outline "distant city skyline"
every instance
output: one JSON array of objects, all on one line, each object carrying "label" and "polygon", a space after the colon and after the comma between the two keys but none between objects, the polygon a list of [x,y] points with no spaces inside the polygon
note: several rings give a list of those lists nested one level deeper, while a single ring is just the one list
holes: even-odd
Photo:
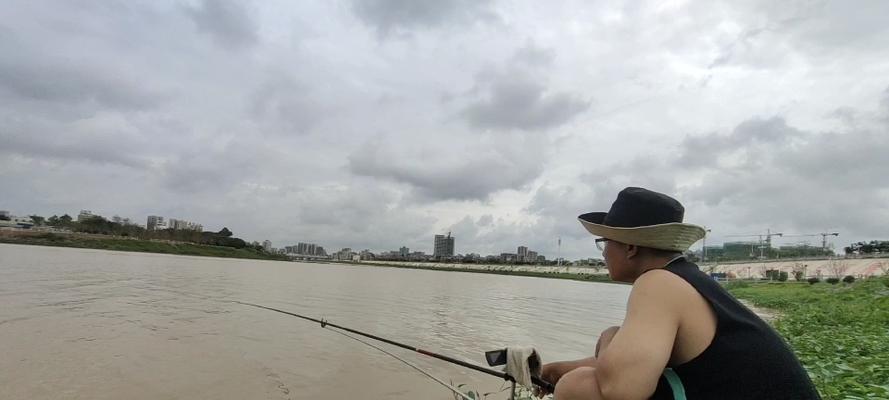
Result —
[{"label": "distant city skyline", "polygon": [[[819,248],[824,245],[826,249],[841,252],[844,247],[854,242],[845,242],[835,243],[840,237],[840,232],[816,233],[783,233],[772,238],[774,248],[796,248],[809,246],[813,248]],[[428,253],[435,257],[436,242],[440,242],[441,246],[440,250],[453,252],[450,256],[460,255],[482,254],[486,256],[499,255],[500,259],[529,260],[542,256],[535,251],[529,250],[527,246],[519,245],[515,253],[505,252],[501,250],[495,250],[486,254],[473,250],[459,251],[454,245],[456,237],[450,237],[450,245],[452,249],[448,250],[448,244],[444,239],[450,236],[450,231],[447,236],[439,234],[433,235],[434,242]],[[724,245],[739,246],[751,246],[757,249],[765,243],[767,232],[756,234],[728,235],[727,240],[714,243],[711,239],[707,239],[707,249],[722,249]],[[145,229],[158,229],[203,230],[203,225],[181,219],[167,218],[155,215],[149,215],[146,219]],[[284,246],[283,249],[290,253],[297,254],[328,255],[320,245],[299,242],[296,246]],[[123,218],[116,214],[110,218],[86,209],[81,209],[74,219],[79,221],[91,217],[100,216],[114,222],[124,224],[136,224],[129,218]],[[601,253],[595,250],[589,254],[573,258],[569,256],[562,256],[566,259],[601,259]],[[691,250],[703,255],[703,241],[696,243]],[[367,248],[378,254],[385,254],[394,251],[383,248]],[[395,253],[402,254],[402,249],[409,252],[411,247],[401,246]],[[3,216],[14,216],[9,210],[0,211]],[[18,216],[18,221],[23,223],[28,216]],[[317,246],[321,252],[316,252],[314,247],[307,246]],[[425,250],[414,254],[428,254]],[[250,239],[255,242],[260,243],[259,239]],[[264,243],[271,240],[265,239],[260,239]],[[227,225],[221,224],[219,229]]]},{"label": "distant city skyline", "polygon": [[[433,253],[428,255],[424,250],[411,252],[409,247],[401,246],[398,250],[366,249],[354,252],[350,246],[328,255],[322,246],[312,243],[300,242],[295,245],[276,248],[270,240],[254,241],[254,245],[262,247],[265,251],[297,256],[320,258],[330,257],[335,260],[350,261],[365,259],[388,259],[426,261],[433,260],[471,260],[475,262],[492,261],[510,263],[542,263],[547,261],[546,257],[524,245],[518,245],[515,253],[505,252],[489,254],[481,254],[474,252],[460,252],[456,246],[456,238],[449,231],[447,235],[437,234],[433,236]],[[767,231],[767,234],[729,235],[736,240],[689,250],[704,260],[731,260],[765,258],[798,257],[816,257],[841,252],[828,238],[840,236],[840,232],[825,232],[804,234],[776,232]],[[166,219],[162,216],[148,215],[145,227],[149,230],[171,229],[176,230],[201,230],[202,226],[189,221],[178,219]],[[31,228],[47,222],[45,217],[36,218],[16,216],[7,210],[0,210],[0,227],[13,228]],[[74,221],[83,222],[96,218],[107,218],[90,210],[81,209]],[[131,224],[129,219],[114,215],[110,221],[124,225]],[[794,242],[785,244],[773,243],[774,238],[793,238]],[[798,239],[821,237],[821,246],[814,246],[807,240]],[[582,257],[573,260],[602,260],[600,256]],[[849,243],[853,248],[857,244]]]}]

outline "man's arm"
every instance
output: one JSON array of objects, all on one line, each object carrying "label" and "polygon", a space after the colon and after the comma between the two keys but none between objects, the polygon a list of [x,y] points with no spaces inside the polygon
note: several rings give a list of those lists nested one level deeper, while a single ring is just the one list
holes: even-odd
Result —
[{"label": "man's arm", "polygon": [[541,372],[541,378],[546,381],[554,384],[558,382],[559,378],[563,375],[575,369],[582,367],[596,367],[596,357],[589,357],[587,358],[570,361],[562,361],[554,362],[544,365]]},{"label": "man's arm", "polygon": [[595,377],[603,399],[629,399],[646,398],[655,392],[658,379],[669,361],[678,329],[681,306],[680,295],[683,291],[676,276],[667,271],[653,270],[642,275],[634,284],[629,300],[625,321],[607,348],[602,351],[596,365]]},{"label": "man's arm", "polygon": [[610,343],[613,337],[620,327],[613,326],[606,329],[601,333],[597,342],[594,356],[578,360],[553,362],[542,366],[541,378],[548,382],[555,384],[559,381],[562,376],[576,369],[583,367],[595,367],[597,362],[597,358],[600,352],[604,350]]}]

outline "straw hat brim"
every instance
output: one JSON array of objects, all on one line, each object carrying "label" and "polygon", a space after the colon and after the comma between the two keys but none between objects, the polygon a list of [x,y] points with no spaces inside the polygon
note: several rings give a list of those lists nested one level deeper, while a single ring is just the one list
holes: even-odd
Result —
[{"label": "straw hat brim", "polygon": [[695,243],[703,238],[706,232],[704,228],[693,224],[683,223],[669,223],[636,227],[616,227],[601,224],[604,220],[606,213],[602,212],[583,214],[578,219],[587,231],[594,235],[624,243],[657,249],[683,252],[687,250]]}]

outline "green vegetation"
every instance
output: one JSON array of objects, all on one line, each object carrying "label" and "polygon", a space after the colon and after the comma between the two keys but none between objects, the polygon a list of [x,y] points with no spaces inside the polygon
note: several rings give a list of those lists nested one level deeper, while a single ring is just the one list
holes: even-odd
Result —
[{"label": "green vegetation", "polygon": [[889,277],[884,277],[843,284],[750,283],[744,282],[728,284],[728,289],[738,297],[750,300],[754,305],[779,310],[782,316],[775,322],[775,327],[788,341],[808,371],[819,391],[825,399],[864,399],[889,398]]},{"label": "green vegetation", "polygon": [[765,279],[773,281],[777,281],[784,282],[788,280],[789,274],[786,272],[772,269],[765,271]]},{"label": "green vegetation", "polygon": [[[462,384],[455,386],[465,395],[473,399],[482,400],[509,399],[511,385],[505,382],[498,391],[483,393],[476,390],[470,390],[467,385]],[[534,395],[532,391],[521,386],[517,386],[515,394],[514,400],[538,400],[539,398]],[[463,400],[464,398],[454,393],[454,400]],[[543,397],[543,399],[548,400],[553,399],[551,394]]]},{"label": "green vegetation", "polygon": [[889,241],[872,240],[868,242],[861,242],[853,243],[844,248],[845,254],[864,254],[885,253],[889,253]]},{"label": "green vegetation", "polygon": [[5,243],[99,249],[121,251],[143,252],[214,257],[277,260],[286,260],[285,256],[269,254],[251,247],[239,248],[220,246],[145,240],[126,238],[98,238],[79,235],[69,235],[46,233],[45,234],[22,236],[6,236],[0,237],[0,242]]},{"label": "green vegetation", "polygon": [[66,214],[60,217],[55,215],[45,219],[40,216],[34,215],[30,216],[36,226],[48,226],[75,232],[129,238],[136,238],[146,240],[162,240],[219,246],[231,247],[239,249],[249,248],[261,252],[263,248],[258,244],[249,244],[240,238],[236,238],[228,228],[224,228],[218,232],[202,232],[198,230],[182,229],[147,229],[137,225],[110,221],[100,216],[92,216],[83,220],[76,221]]}]

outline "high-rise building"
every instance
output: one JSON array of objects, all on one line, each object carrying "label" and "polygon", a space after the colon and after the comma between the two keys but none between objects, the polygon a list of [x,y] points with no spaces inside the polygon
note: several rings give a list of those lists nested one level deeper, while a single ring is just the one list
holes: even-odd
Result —
[{"label": "high-rise building", "polygon": [[410,253],[410,251],[408,247],[404,246],[400,248],[399,253],[400,257],[408,257]]},{"label": "high-rise building", "polygon": [[301,255],[306,255],[327,256],[326,252],[325,252],[323,247],[319,245],[311,243],[300,242],[295,246],[288,246],[288,252]]},{"label": "high-rise building", "polygon": [[436,258],[452,257],[454,255],[455,241],[454,237],[452,237],[450,231],[447,236],[441,235],[434,235],[434,246],[433,257]]},{"label": "high-rise building", "polygon": [[517,254],[517,261],[522,262],[527,261],[526,258],[528,254],[528,247],[524,246],[518,246],[516,256]]},{"label": "high-rise building", "polygon": [[194,230],[198,231],[202,230],[202,225],[189,221],[177,219],[170,218],[167,223],[167,227],[170,229],[179,230]]},{"label": "high-rise building", "polygon": [[523,261],[525,262],[532,263],[536,263],[537,261],[538,253],[534,251],[528,251],[526,255],[524,256]]},{"label": "high-rise building", "polygon": [[146,230],[158,230],[167,228],[164,218],[161,216],[156,216],[151,215],[147,217]]},{"label": "high-rise building", "polygon": [[94,214],[89,210],[81,210],[79,214],[78,213],[77,221],[80,222],[84,221],[91,218],[98,216]]},{"label": "high-rise building", "polygon": [[334,253],[334,258],[341,261],[352,261],[352,256],[356,253],[352,252],[351,248],[343,248],[343,249],[336,253]]},{"label": "high-rise building", "polygon": [[263,248],[266,252],[270,252],[272,249],[272,242],[269,240],[265,240],[262,242],[262,246]]}]

